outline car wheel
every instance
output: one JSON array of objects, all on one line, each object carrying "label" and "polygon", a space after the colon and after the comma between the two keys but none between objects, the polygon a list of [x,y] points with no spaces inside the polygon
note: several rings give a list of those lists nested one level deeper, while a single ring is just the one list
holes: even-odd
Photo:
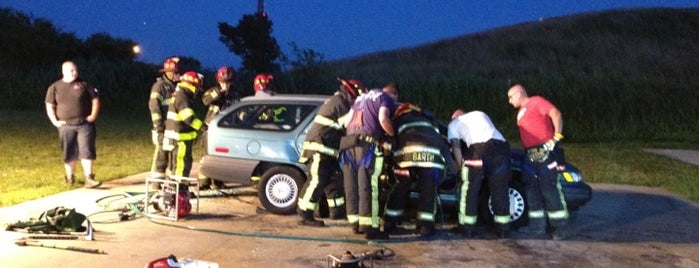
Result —
[{"label": "car wheel", "polygon": [[270,212],[276,214],[292,214],[296,212],[297,200],[300,193],[300,189],[305,179],[299,171],[293,168],[284,166],[277,166],[271,168],[263,173],[258,190],[258,197],[263,207]]},{"label": "car wheel", "polygon": [[[527,220],[527,211],[528,207],[526,201],[524,193],[524,187],[522,183],[518,181],[513,180],[510,184],[508,192],[510,209],[510,226],[515,227],[525,225]],[[492,197],[489,196],[488,201],[488,209],[491,219],[493,214],[492,201]]]}]

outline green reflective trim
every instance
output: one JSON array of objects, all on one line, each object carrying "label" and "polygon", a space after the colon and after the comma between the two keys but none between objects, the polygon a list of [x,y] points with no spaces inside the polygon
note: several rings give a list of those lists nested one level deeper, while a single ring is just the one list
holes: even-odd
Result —
[{"label": "green reflective trim", "polygon": [[347,215],[348,223],[352,224],[353,223],[358,223],[359,221],[359,216],[355,214],[351,214],[353,215]]},{"label": "green reflective trim", "polygon": [[371,175],[371,223],[373,228],[378,228],[380,219],[378,213],[379,215],[379,177],[381,173],[384,164],[384,160],[383,155],[379,146],[374,146],[375,161],[374,162],[374,169]]},{"label": "green reflective trim", "polygon": [[402,168],[411,167],[432,168],[442,169],[442,170],[446,167],[442,164],[430,162],[425,162],[407,161],[403,161],[396,164]]},{"label": "green reflective trim", "polygon": [[510,222],[510,215],[497,215],[495,216],[494,217],[494,222],[500,224],[506,224]]},{"label": "green reflective trim", "polygon": [[528,217],[531,218],[544,218],[545,214],[543,210],[530,210],[528,213]]},{"label": "green reflective trim", "polygon": [[345,198],[343,197],[337,197],[339,198],[327,199],[329,209],[330,208],[340,207],[345,204]]},{"label": "green reflective trim", "polygon": [[434,215],[433,213],[423,212],[418,212],[417,216],[416,218],[421,221],[425,221],[434,222],[435,220]]},{"label": "green reflective trim", "polygon": [[305,150],[314,151],[328,155],[337,158],[339,155],[339,150],[332,148],[316,142],[307,142],[307,141],[303,143],[302,149]]},{"label": "green reflective trim", "polygon": [[177,115],[182,119],[178,121],[183,121],[183,120],[192,116],[194,116],[194,110],[190,108],[186,108],[178,112]]},{"label": "green reflective trim", "polygon": [[475,224],[477,221],[477,216],[473,215],[461,215],[460,213],[459,218],[459,224],[466,225],[475,225]]},{"label": "green reflective trim", "polygon": [[404,211],[402,210],[387,209],[385,212],[385,216],[392,217],[398,217],[402,216]]},{"label": "green reflective trim", "polygon": [[467,199],[466,199],[469,186],[470,183],[468,179],[468,174],[469,170],[468,167],[463,167],[460,174],[461,179],[462,183],[460,191],[460,195],[459,210],[458,212],[459,222],[463,221],[460,218],[465,217],[466,213]]},{"label": "green reflective trim", "polygon": [[183,176],[184,172],[184,167],[185,165],[184,160],[186,153],[187,147],[185,143],[183,142],[178,142],[177,146],[176,159],[176,167],[174,171],[173,170],[173,175]]},{"label": "green reflective trim", "polygon": [[318,124],[321,125],[329,127],[335,129],[339,130],[342,129],[342,126],[337,122],[331,119],[320,115],[316,115],[314,118],[313,122]]},{"label": "green reflective trim", "polygon": [[432,147],[428,147],[421,145],[412,145],[410,146],[406,146],[401,149],[394,152],[393,156],[398,156],[403,154],[407,154],[411,153],[420,152],[432,153],[437,155],[441,155],[441,151]]},{"label": "green reflective trim", "polygon": [[317,153],[313,155],[313,160],[309,168],[310,181],[308,186],[305,190],[304,194],[299,198],[298,203],[298,207],[302,210],[315,210],[316,204],[311,202],[312,195],[315,190],[318,186],[319,182],[319,178],[318,173],[319,169],[320,155]]},{"label": "green reflective trim", "polygon": [[418,127],[425,127],[433,129],[435,132],[439,133],[438,129],[428,122],[421,121],[419,122],[414,122],[408,123],[401,125],[398,129],[397,135],[399,135],[405,130],[409,128]]},{"label": "green reflective trim", "polygon": [[201,129],[201,128],[203,124],[203,122],[197,118],[195,118],[192,122],[190,126],[193,128],[197,130]]},{"label": "green reflective trim", "polygon": [[567,219],[568,217],[568,211],[564,209],[563,210],[553,211],[547,211],[547,212],[549,219]]},{"label": "green reflective trim", "polygon": [[373,224],[372,217],[360,216],[358,216],[358,219],[359,225],[371,226],[374,227]]}]

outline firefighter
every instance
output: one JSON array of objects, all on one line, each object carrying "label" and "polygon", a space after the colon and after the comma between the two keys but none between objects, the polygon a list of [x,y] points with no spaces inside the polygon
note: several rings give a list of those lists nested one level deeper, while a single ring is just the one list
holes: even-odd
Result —
[{"label": "firefighter", "polygon": [[566,202],[561,191],[561,186],[558,177],[558,169],[565,167],[565,160],[563,154],[563,149],[559,143],[563,138],[563,120],[562,113],[551,102],[540,96],[529,96],[523,85],[518,83],[511,87],[507,92],[509,104],[518,109],[517,122],[520,132],[520,139],[527,155],[524,162],[525,167],[533,171],[533,176],[524,176],[525,189],[529,207],[527,232],[538,236],[546,234],[547,220],[552,230],[552,239],[557,240],[565,239],[568,232],[567,224],[569,215]]},{"label": "firefighter", "polygon": [[190,71],[185,73],[180,77],[180,81],[177,85],[176,93],[173,101],[169,106],[166,123],[166,128],[164,134],[165,138],[163,146],[163,150],[170,151],[170,167],[172,175],[180,177],[188,177],[192,166],[192,146],[198,135],[198,131],[207,129],[202,121],[196,117],[192,105],[192,103],[197,91],[201,88],[203,76],[195,72]]},{"label": "firefighter", "polygon": [[262,73],[257,75],[254,79],[253,84],[255,92],[255,96],[272,96],[276,94],[271,87],[270,82],[271,84],[271,80],[273,80],[273,76],[269,74],[264,74]]},{"label": "firefighter", "polygon": [[367,92],[358,97],[353,105],[349,115],[350,120],[346,129],[347,135],[341,139],[341,159],[344,181],[347,217],[355,233],[364,233],[367,239],[388,239],[388,235],[380,231],[379,206],[379,178],[383,165],[383,144],[391,144],[383,142],[394,136],[394,130],[391,120],[391,115],[395,108],[395,101],[392,96],[377,88]]},{"label": "firefighter", "polygon": [[[460,201],[458,213],[458,222],[457,231],[461,232],[463,236],[469,238],[473,237],[477,219],[481,188],[487,178],[489,191],[492,198],[495,228],[495,233],[498,238],[505,238],[508,230],[510,217],[508,192],[511,175],[510,164],[510,148],[508,143],[486,114],[480,111],[474,111],[464,114],[460,109],[451,117],[455,118],[448,125],[448,138],[456,161],[459,165],[461,178]],[[468,147],[462,152],[462,142]]]},{"label": "firefighter", "polygon": [[[276,94],[272,89],[270,84],[273,76],[269,74],[259,73],[253,80],[253,85],[255,93],[254,96],[258,97],[261,96],[272,96]],[[271,109],[260,114],[260,121],[271,121],[276,118],[276,113],[281,113],[286,111],[285,107],[284,109],[276,109],[278,110]],[[252,187],[257,188],[261,179],[261,176],[253,176],[249,179],[251,179]]]},{"label": "firefighter", "polygon": [[[224,65],[223,67],[219,68],[216,74],[216,78],[217,84],[205,92],[202,97],[202,103],[208,107],[208,110],[204,120],[204,123],[207,127],[213,118],[215,116],[222,110],[239,101],[239,96],[233,84],[235,77],[235,72],[233,68]],[[199,173],[199,189],[209,189],[212,185],[216,188],[222,186],[222,183],[216,181],[212,184],[212,181]],[[202,143],[204,148],[204,153],[207,153],[207,133],[203,131],[199,139]]]},{"label": "firefighter", "polygon": [[409,179],[399,179],[389,197],[385,217],[384,231],[389,231],[396,228],[404,214],[405,203],[410,191],[412,182],[416,182],[419,190],[419,198],[417,212],[418,229],[422,237],[431,236],[435,230],[435,223],[436,205],[435,201],[437,188],[447,173],[454,174],[454,161],[450,153],[449,147],[439,131],[438,125],[431,113],[413,104],[403,103],[397,108],[392,120],[396,129],[396,144],[393,149],[393,160],[395,165],[400,168],[407,168],[409,172]]},{"label": "firefighter", "polygon": [[[179,58],[174,57],[165,59],[163,64],[163,68],[159,70],[163,75],[157,78],[153,85],[152,84],[148,105],[152,122],[152,141],[155,146],[155,150],[152,162],[150,178],[165,179],[169,162],[169,152],[163,150],[163,140],[168,108],[169,104],[172,103],[178,77],[178,66]],[[153,187],[159,189],[160,185],[154,182]]]},{"label": "firefighter", "polygon": [[303,146],[300,161],[308,166],[310,177],[303,186],[298,202],[298,212],[301,219],[300,224],[311,226],[324,226],[324,221],[314,219],[314,213],[321,198],[325,194],[331,218],[338,219],[346,217],[344,192],[341,172],[338,160],[340,140],[344,134],[343,121],[354,101],[365,89],[358,80],[347,80],[339,79],[341,83],[339,90],[322,105],[314,119]]}]

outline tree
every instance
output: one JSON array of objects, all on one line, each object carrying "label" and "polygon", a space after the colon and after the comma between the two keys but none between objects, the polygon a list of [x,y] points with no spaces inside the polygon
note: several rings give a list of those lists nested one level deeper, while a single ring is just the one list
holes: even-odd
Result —
[{"label": "tree", "polygon": [[279,70],[279,66],[276,62],[281,54],[280,49],[275,38],[271,36],[272,30],[272,23],[265,13],[258,13],[253,15],[249,14],[244,15],[239,21],[237,26],[232,26],[224,22],[219,22],[218,26],[220,34],[219,40],[225,44],[231,52],[241,57],[243,68],[253,73],[258,73],[262,72],[269,73]]},{"label": "tree", "polygon": [[[289,42],[293,59],[286,55],[282,55],[281,60],[285,67],[285,76],[288,83],[285,87],[291,93],[331,93],[332,89],[326,88],[329,80],[331,84],[336,81],[334,76],[328,74],[325,67],[325,56],[321,53],[312,49],[305,49],[299,48],[295,42]],[[330,90],[329,92],[325,90]]]},{"label": "tree", "polygon": [[39,18],[35,19],[23,13],[2,7],[0,11],[0,32],[0,53],[0,65],[7,67],[10,66],[25,69],[30,69],[64,60],[70,58],[81,56],[82,44],[72,33],[63,33],[59,30],[48,20]]},{"label": "tree", "polygon": [[85,40],[85,44],[89,51],[90,56],[114,60],[119,59],[132,60],[137,56],[132,49],[136,44],[134,41],[126,39],[114,38],[105,33],[97,33],[92,35]]}]

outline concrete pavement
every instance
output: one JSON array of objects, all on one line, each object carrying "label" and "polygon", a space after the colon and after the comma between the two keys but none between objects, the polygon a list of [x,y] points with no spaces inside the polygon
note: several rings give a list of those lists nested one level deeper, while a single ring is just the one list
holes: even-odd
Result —
[{"label": "concrete pavement", "polygon": [[[103,250],[107,254],[92,254],[59,249],[16,246],[14,242],[26,234],[15,232],[0,232],[0,263],[9,267],[36,267],[55,266],[78,267],[142,267],[150,261],[173,254],[181,259],[190,258],[218,263],[220,267],[328,267],[328,255],[339,256],[348,249],[357,255],[382,249],[396,253],[396,257],[377,262],[384,267],[422,267],[426,266],[459,267],[466,265],[512,267],[521,265],[538,266],[650,266],[699,265],[697,254],[699,240],[694,225],[699,219],[699,208],[697,204],[678,199],[665,191],[650,188],[613,185],[592,185],[595,192],[592,202],[578,211],[573,228],[578,231],[567,241],[552,241],[530,240],[501,241],[490,239],[467,240],[447,232],[441,233],[431,241],[416,240],[409,236],[402,242],[394,240],[384,244],[367,243],[362,236],[353,235],[343,221],[326,221],[326,228],[298,227],[298,217],[272,215],[259,208],[254,195],[221,194],[215,191],[201,192],[200,211],[178,221],[150,220],[141,216],[120,222],[116,213],[98,213],[105,209],[95,202],[104,197],[126,193],[139,193],[145,190],[144,179],[148,173],[142,173],[106,183],[98,189],[76,189],[9,207],[0,208],[0,222],[7,223],[38,217],[41,212],[59,205],[73,208],[82,213],[90,216],[96,230],[95,241],[53,240],[41,240],[47,244]],[[677,158],[695,157],[699,159],[698,151],[673,155]]]}]

